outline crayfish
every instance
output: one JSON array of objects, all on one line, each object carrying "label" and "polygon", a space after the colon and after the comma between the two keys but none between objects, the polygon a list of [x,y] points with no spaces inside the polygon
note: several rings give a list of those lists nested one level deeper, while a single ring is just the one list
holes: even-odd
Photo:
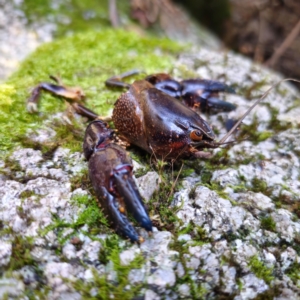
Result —
[{"label": "crayfish", "polygon": [[[233,104],[218,99],[218,92],[234,92],[231,88],[218,81],[195,79],[184,80],[180,82],[173,79],[167,74],[161,73],[148,76],[143,80],[138,80],[129,85],[121,80],[138,72],[133,71],[112,77],[106,81],[106,86],[116,86],[129,89],[121,95],[115,104],[112,116],[112,120],[119,135],[129,143],[140,147],[157,158],[172,160],[182,157],[196,158],[209,157],[210,153],[201,151],[205,148],[216,148],[223,144],[227,138],[236,128],[249,111],[243,116],[226,136],[220,142],[216,142],[214,132],[205,120],[200,117],[197,110],[215,110],[230,111],[236,108]],[[64,98],[70,102],[75,112],[88,118],[91,122],[86,129],[83,146],[84,154],[88,162],[89,176],[96,194],[104,211],[117,233],[135,242],[143,241],[127,218],[126,209],[130,212],[140,225],[148,231],[152,232],[152,224],[133,178],[132,168],[132,162],[125,150],[117,144],[115,130],[108,128],[107,124],[95,113],[81,104],[85,96],[80,88],[72,88],[64,86],[59,80],[52,76],[57,84],[42,83],[34,88],[27,102],[27,109],[31,112],[37,111],[37,105],[42,90]]]}]

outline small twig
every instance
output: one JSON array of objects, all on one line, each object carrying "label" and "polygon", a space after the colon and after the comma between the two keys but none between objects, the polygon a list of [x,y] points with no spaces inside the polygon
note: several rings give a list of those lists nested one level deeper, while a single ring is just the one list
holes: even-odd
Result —
[{"label": "small twig", "polygon": [[119,27],[120,25],[119,17],[116,2],[116,0],[108,0],[109,2],[109,16],[112,26],[115,28]]},{"label": "small twig", "polygon": [[271,58],[264,63],[266,66],[271,67],[275,65],[278,60],[289,47],[294,41],[297,36],[300,32],[300,18],[299,20],[290,33],[283,42],[280,46],[273,54]]},{"label": "small twig", "polygon": [[254,52],[254,61],[257,62],[261,62],[263,61],[264,49],[263,45],[264,45],[263,35],[265,26],[266,26],[266,23],[262,15],[262,10],[259,9],[259,5],[257,3],[256,5],[258,10],[259,16],[259,23],[258,38]]},{"label": "small twig", "polygon": [[[168,198],[172,195],[173,195],[176,184],[180,175],[182,171],[183,167],[184,164],[182,163],[181,167],[175,180],[172,184],[170,192],[168,196]],[[172,167],[173,169],[173,166]]]},{"label": "small twig", "polygon": [[260,98],[255,101],[253,105],[249,108],[248,109],[238,121],[231,129],[219,142],[221,144],[225,143],[225,142],[230,135],[235,131],[245,118],[262,100],[270,93],[270,91],[283,82],[290,81],[296,82],[300,83],[300,80],[298,80],[291,78],[286,78],[288,79],[283,79],[276,83],[271,86]]}]

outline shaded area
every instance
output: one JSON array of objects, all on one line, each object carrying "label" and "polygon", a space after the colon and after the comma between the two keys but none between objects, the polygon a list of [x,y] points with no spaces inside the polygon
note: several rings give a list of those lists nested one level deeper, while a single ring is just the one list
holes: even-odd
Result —
[{"label": "shaded area", "polygon": [[209,28],[221,37],[226,46],[251,58],[256,61],[283,73],[285,76],[290,77],[300,78],[300,60],[299,56],[300,48],[300,2],[296,0],[290,0],[274,1],[270,0],[264,1],[241,1],[237,0],[209,1],[184,1],[174,0],[184,6],[195,19]]}]

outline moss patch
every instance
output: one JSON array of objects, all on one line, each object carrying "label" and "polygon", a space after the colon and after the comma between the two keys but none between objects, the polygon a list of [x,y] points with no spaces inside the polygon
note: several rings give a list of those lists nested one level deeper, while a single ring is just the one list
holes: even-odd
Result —
[{"label": "moss patch", "polygon": [[[103,83],[109,77],[129,70],[136,69],[149,73],[164,71],[169,72],[175,59],[175,55],[182,47],[177,44],[166,39],[162,39],[142,37],[136,34],[119,30],[105,30],[100,32],[89,31],[49,43],[42,46],[25,60],[18,71],[4,84],[0,85],[0,123],[5,134],[1,135],[0,141],[2,154],[18,145],[22,144],[22,138],[29,129],[40,128],[43,121],[51,114],[65,109],[65,104],[47,93],[43,94],[40,101],[39,114],[30,114],[26,112],[25,104],[32,88],[41,82],[49,82],[49,75],[59,75],[65,84],[71,86],[80,86],[86,94],[87,100],[86,105],[101,115],[107,115],[121,91],[111,90],[105,87]],[[59,140],[69,140],[68,135],[62,130],[59,135]]]},{"label": "moss patch", "polygon": [[263,279],[268,285],[274,279],[273,272],[273,268],[268,268],[263,262],[259,260],[257,256],[252,256],[254,257],[251,257],[249,262],[249,266],[251,270],[257,277]]},{"label": "moss patch", "polygon": [[93,277],[93,282],[89,282],[85,283],[81,280],[76,281],[74,286],[76,290],[81,292],[83,299],[132,299],[136,296],[140,296],[143,284],[131,284],[128,278],[130,270],[141,268],[145,260],[143,256],[138,254],[127,266],[121,265],[120,256],[121,249],[119,245],[119,240],[117,236],[112,236],[101,243],[103,247],[100,251],[99,259],[102,263],[106,264],[110,262],[112,263],[113,270],[116,272],[116,276],[115,280],[109,279],[106,274],[102,275],[99,275],[97,270],[92,269]]},{"label": "moss patch", "polygon": [[88,236],[92,239],[95,239],[95,235],[99,233],[112,233],[112,229],[110,227],[107,219],[104,215],[102,211],[97,204],[97,200],[87,195],[75,195],[71,200],[72,203],[77,206],[86,206],[78,215],[77,219],[73,223],[69,223],[62,219],[57,215],[53,214],[52,217],[53,222],[42,230],[40,232],[41,236],[46,236],[47,233],[53,230],[55,230],[61,245],[71,238],[70,237],[74,235],[73,231],[69,235],[65,235],[65,229],[68,228],[75,229],[73,230],[77,231],[86,224],[88,226],[88,230],[83,233]]},{"label": "moss patch", "polygon": [[264,216],[266,217],[261,218],[261,224],[262,228],[273,232],[276,232],[276,223],[272,217],[270,216]]},{"label": "moss patch", "polygon": [[300,264],[296,262],[293,262],[286,271],[286,274],[290,277],[294,284],[295,284],[299,287],[300,286],[299,282],[300,278]]},{"label": "moss patch", "polygon": [[19,269],[26,265],[34,265],[35,263],[30,252],[32,249],[34,245],[33,239],[31,238],[23,238],[22,236],[18,236],[16,235],[12,243],[12,254],[11,259],[9,263],[9,268],[10,270],[14,270]]},{"label": "moss patch", "polygon": [[[179,260],[181,263],[184,270],[184,275],[179,278],[177,278],[177,283],[180,284],[186,284],[189,286],[192,298],[193,299],[204,299],[207,293],[207,290],[204,283],[200,280],[196,280],[190,275],[190,271],[192,271],[187,267],[186,260],[186,254],[188,258],[189,256],[189,250],[188,249],[190,245],[183,241],[178,240],[177,234],[173,242],[171,243],[170,248],[176,251],[178,251],[179,256]],[[181,234],[190,233],[192,232],[190,232],[192,228],[193,224],[189,223],[187,227],[183,230],[180,231]],[[199,242],[195,242],[192,246],[196,246]],[[200,243],[203,244],[203,242]],[[198,271],[201,272],[201,270]]]},{"label": "moss patch", "polygon": [[[108,14],[108,1],[104,0],[90,0],[82,1],[78,0],[62,1],[58,1],[54,2],[50,0],[25,0],[20,6],[26,17],[29,23],[33,23],[38,22],[42,23],[46,22],[55,24],[56,26],[54,30],[54,36],[57,37],[63,36],[74,32],[85,31],[92,28],[99,30],[110,26],[110,22]],[[129,4],[124,1],[126,5],[118,3],[119,12],[123,16],[129,8]]]},{"label": "moss patch", "polygon": [[107,219],[104,215],[102,211],[97,204],[97,203],[96,199],[89,199],[91,198],[85,195],[84,195],[73,196],[72,201],[76,204],[83,204],[87,207],[79,214],[78,218],[72,227],[75,228],[87,224],[92,235],[96,234],[100,232],[110,231],[110,229],[109,224]]}]

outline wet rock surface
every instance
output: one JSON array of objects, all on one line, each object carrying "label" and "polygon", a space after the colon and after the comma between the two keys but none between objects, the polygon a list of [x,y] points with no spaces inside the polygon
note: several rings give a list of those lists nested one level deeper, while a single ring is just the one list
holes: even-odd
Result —
[{"label": "wet rock surface", "polygon": [[[118,287],[122,287],[121,293],[131,292],[147,299],[186,299],[215,298],[219,295],[235,299],[253,299],[258,296],[282,299],[296,299],[300,297],[299,280],[299,238],[300,234],[299,207],[300,182],[299,177],[299,130],[293,118],[295,102],[300,96],[290,85],[283,83],[275,90],[244,120],[246,125],[256,124],[247,134],[247,140],[237,142],[226,149],[216,149],[212,161],[193,161],[195,172],[177,183],[182,187],[173,195],[169,209],[175,212],[176,218],[171,228],[158,222],[151,237],[145,235],[145,242],[139,246],[123,240],[110,231],[107,225],[103,231],[92,232],[89,224],[80,223],[83,214],[95,200],[87,186],[77,184],[80,177],[85,175],[87,167],[82,154],[59,146],[50,157],[45,157],[41,151],[28,148],[16,148],[7,160],[1,163],[4,175],[0,179],[0,216],[1,226],[0,265],[3,270],[0,293],[13,297],[22,297],[24,292],[41,291],[47,293],[48,299],[95,297],[100,293],[112,298]],[[263,91],[267,90],[280,76],[272,73],[233,53],[218,53],[202,48],[190,53],[182,54],[174,68],[174,74],[179,77],[187,70],[200,77],[224,80],[229,84],[237,87],[237,95],[226,95],[227,100],[238,105],[238,109],[228,115],[223,113],[206,117],[221,137],[225,134],[224,123],[228,118],[238,119]],[[79,201],[80,197],[86,197],[91,200],[88,205]],[[248,99],[238,94],[242,90],[247,90]],[[33,135],[35,143],[40,135],[43,144],[43,133]],[[291,115],[288,125],[282,115]],[[159,175],[154,174],[153,182],[157,183]],[[101,290],[105,282],[109,289]],[[257,82],[263,83],[256,89]],[[254,129],[256,135],[249,135]],[[55,138],[55,134],[51,133],[50,138]],[[274,115],[278,126],[273,122]]]}]

